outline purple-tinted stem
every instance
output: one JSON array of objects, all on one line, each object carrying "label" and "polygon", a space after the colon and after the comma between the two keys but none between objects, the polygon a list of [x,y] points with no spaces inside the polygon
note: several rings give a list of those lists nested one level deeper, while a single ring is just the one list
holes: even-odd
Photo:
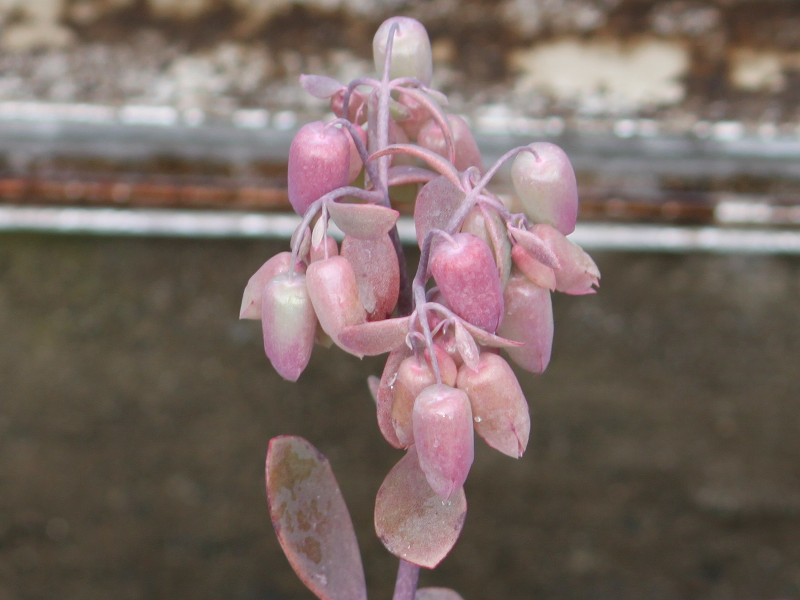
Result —
[{"label": "purple-tinted stem", "polygon": [[[365,190],[354,186],[343,186],[325,194],[311,204],[306,210],[300,223],[297,228],[297,231],[304,231],[310,224],[315,215],[319,212],[326,202],[331,201],[344,196],[351,195],[368,202],[372,202],[382,197],[374,191]],[[299,249],[303,239],[303,235],[298,235],[296,240],[292,248],[292,260],[291,265],[294,265],[297,261]]]},{"label": "purple-tinted stem", "polygon": [[[389,126],[390,112],[389,108],[390,100],[390,79],[391,57],[393,45],[393,39],[398,27],[397,23],[393,23],[389,30],[388,35],[384,65],[379,92],[379,97],[377,121],[378,125],[378,148],[384,148],[388,145],[389,135]],[[388,172],[390,161],[389,157],[379,158],[378,165],[380,184],[386,190],[388,179]]]},{"label": "purple-tinted stem", "polygon": [[393,596],[393,600],[414,600],[416,594],[420,570],[420,567],[404,560],[400,559],[395,587]]},{"label": "purple-tinted stem", "polygon": [[353,123],[345,118],[338,118],[333,122],[338,122],[347,129],[352,139],[366,170],[368,176],[371,181],[377,181],[377,175],[373,163],[368,161],[369,154],[360,136],[357,132]]}]

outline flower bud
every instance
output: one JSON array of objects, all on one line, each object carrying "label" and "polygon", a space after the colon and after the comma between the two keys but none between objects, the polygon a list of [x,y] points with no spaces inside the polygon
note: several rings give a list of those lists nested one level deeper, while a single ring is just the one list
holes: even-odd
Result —
[{"label": "flower bud", "polygon": [[[428,360],[412,355],[403,360],[400,364],[394,386],[391,413],[392,422],[399,440],[404,446],[410,445],[414,439],[413,434],[412,413],[416,398],[424,389],[436,383],[436,376]],[[453,360],[442,348],[435,346],[435,350],[442,381],[445,385],[454,386],[457,374],[457,368]]]},{"label": "flower bud", "polygon": [[323,195],[335,189],[347,185],[350,172],[350,143],[349,134],[337,126],[318,121],[305,124],[296,134],[290,147],[288,162],[288,194],[291,205],[300,216],[304,215],[309,206]]},{"label": "flower bud", "polygon": [[307,365],[313,349],[317,322],[307,289],[305,276],[297,273],[282,273],[273,278],[265,285],[261,299],[262,326],[264,347],[266,355],[278,373],[287,380],[296,381]]},{"label": "flower bud", "polygon": [[512,369],[502,357],[493,353],[483,352],[475,370],[465,366],[460,367],[456,386],[465,392],[469,398],[476,430],[489,446],[513,458],[521,457],[527,445],[530,432],[530,418],[527,402]]},{"label": "flower bud", "polygon": [[556,283],[555,290],[572,295],[582,295],[595,293],[595,287],[599,286],[600,272],[594,261],[581,247],[570,240],[554,227],[544,224],[534,225],[531,231],[545,242],[557,258],[559,262],[559,268],[554,269]]},{"label": "flower bud", "polygon": [[472,417],[469,399],[463,391],[443,384],[434,384],[424,389],[415,400],[412,416],[414,439],[420,466],[429,484],[436,494],[445,500],[462,487],[466,479],[474,457],[474,439]]},{"label": "flower bud", "polygon": [[341,255],[313,262],[307,269],[306,280],[309,296],[322,329],[341,347],[338,336],[345,327],[366,322],[366,314],[359,298],[356,276],[350,263]]},{"label": "flower bud", "polygon": [[396,251],[388,233],[373,239],[362,239],[352,236],[344,236],[341,247],[341,254],[352,264],[358,285],[359,296],[370,321],[385,319],[392,314],[399,296],[400,271]]},{"label": "flower bud", "polygon": [[[291,258],[291,252],[280,252],[269,259],[252,275],[244,289],[239,318],[257,320],[261,319],[261,298],[264,287],[269,280],[281,273],[285,273],[290,270]],[[305,273],[305,265],[298,261],[295,266],[296,272]]]},{"label": "flower bud", "polygon": [[393,25],[397,26],[392,42],[392,50],[390,72],[390,79],[406,77],[416,78],[426,86],[431,83],[432,75],[432,54],[430,42],[426,29],[420,22],[413,18],[399,16],[388,19],[381,24],[376,33],[373,40],[373,54],[377,73],[382,74],[385,62],[387,45],[390,31]]},{"label": "flower bud", "polygon": [[511,340],[522,342],[525,346],[505,348],[508,355],[517,365],[535,374],[541,374],[548,366],[551,356],[554,328],[551,294],[549,290],[537,285],[521,274],[515,273],[510,278],[504,290],[505,314],[497,334]]},{"label": "flower bud", "polygon": [[577,185],[574,171],[567,155],[560,147],[545,141],[529,144],[530,151],[520,152],[513,161],[511,171],[513,186],[524,208],[524,212],[533,222],[550,224],[566,235],[574,231],[578,208],[578,196]]},{"label": "flower bud", "polygon": [[466,233],[471,233],[483,239],[492,249],[502,283],[504,286],[510,275],[512,263],[512,245],[508,236],[505,222],[498,212],[494,209],[477,205],[471,209],[462,223],[461,232]]},{"label": "flower bud", "polygon": [[430,270],[443,296],[454,312],[467,321],[491,333],[497,330],[503,315],[503,296],[499,273],[490,248],[483,240],[474,235],[466,233],[460,233],[452,235],[452,241],[445,239],[436,242],[431,253]]}]

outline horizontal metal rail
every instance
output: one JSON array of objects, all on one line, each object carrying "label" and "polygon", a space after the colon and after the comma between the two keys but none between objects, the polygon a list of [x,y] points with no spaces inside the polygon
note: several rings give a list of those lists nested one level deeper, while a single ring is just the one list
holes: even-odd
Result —
[{"label": "horizontal metal rail", "polygon": [[[268,238],[289,239],[300,221],[297,215],[242,212],[178,210],[70,208],[0,206],[0,232],[41,232],[63,234],[213,238]],[[800,254],[800,231],[779,229],[705,226],[699,227],[597,223],[578,224],[570,239],[588,249],[618,251],[740,253],[748,254]],[[397,225],[403,243],[412,244],[416,241],[413,220],[403,216]]]}]

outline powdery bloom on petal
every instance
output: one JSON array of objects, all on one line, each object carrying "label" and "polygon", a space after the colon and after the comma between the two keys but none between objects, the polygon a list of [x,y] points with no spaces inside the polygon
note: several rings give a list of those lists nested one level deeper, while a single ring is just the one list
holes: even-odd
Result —
[{"label": "powdery bloom on petal", "polygon": [[337,126],[316,121],[305,125],[297,132],[290,146],[288,161],[288,194],[290,202],[295,211],[302,216],[311,204],[325,194],[337,188],[347,185],[350,173],[350,135]]},{"label": "powdery bloom on petal", "polygon": [[485,352],[481,355],[480,363],[475,370],[463,367],[458,372],[457,387],[468,395],[471,405],[476,430],[489,446],[513,458],[521,457],[527,445],[530,432],[530,418],[527,402],[512,369],[502,357],[496,354]]},{"label": "powdery bloom on petal", "polygon": [[595,287],[599,287],[600,272],[592,258],[579,246],[573,242],[552,226],[541,224],[534,226],[531,231],[545,240],[559,259],[560,268],[555,269],[556,285],[556,290],[567,294],[580,295],[595,293]]},{"label": "powdery bloom on petal", "polygon": [[554,325],[551,295],[550,291],[532,282],[524,275],[515,273],[509,280],[504,292],[506,312],[497,334],[524,343],[521,347],[506,348],[509,357],[519,366],[535,374],[541,374],[546,368],[550,361],[554,331]]},{"label": "powdery bloom on petal", "polygon": [[463,391],[443,384],[434,384],[424,389],[415,400],[412,415],[413,433],[420,466],[431,488],[445,501],[463,486],[473,461],[474,456],[473,417],[468,397]]},{"label": "powdery bloom on petal", "polygon": [[273,278],[265,285],[261,299],[263,337],[265,352],[276,371],[287,380],[296,381],[307,366],[313,350],[317,321],[306,287],[305,276],[301,274],[282,273]]},{"label": "powdery bloom on petal", "polygon": [[358,352],[342,346],[338,336],[345,327],[366,322],[366,314],[359,297],[356,276],[349,262],[343,256],[334,256],[326,259],[314,262],[307,268],[306,281],[309,295],[321,327],[333,340],[336,344],[351,353],[361,356]]},{"label": "powdery bloom on petal", "polygon": [[578,195],[576,177],[569,159],[564,151],[559,147],[549,142],[539,142],[528,145],[531,150],[519,153],[514,160],[511,170],[512,182],[526,214],[533,222],[550,224],[566,235],[574,231],[578,208]]},{"label": "powdery bloom on petal", "polygon": [[491,249],[482,239],[467,233],[458,233],[447,239],[436,242],[431,253],[430,270],[443,296],[454,312],[467,321],[493,334],[499,325],[503,315],[503,299],[501,282]]},{"label": "powdery bloom on petal", "polygon": [[[239,319],[261,320],[261,298],[264,287],[269,280],[281,273],[285,273],[290,270],[291,258],[291,252],[281,252],[270,258],[252,275],[245,287],[241,304]],[[305,273],[305,265],[298,261],[294,268],[300,273]]]}]

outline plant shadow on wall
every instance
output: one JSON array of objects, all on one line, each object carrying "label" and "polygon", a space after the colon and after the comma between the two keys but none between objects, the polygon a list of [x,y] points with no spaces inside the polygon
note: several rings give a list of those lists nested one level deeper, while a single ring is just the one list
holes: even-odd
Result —
[{"label": "plant shadow on wall", "polygon": [[[566,237],[574,231],[578,205],[576,176],[562,149],[544,141],[510,150],[486,169],[468,125],[461,117],[446,114],[447,97],[429,87],[432,73],[431,43],[423,26],[412,18],[394,17],[381,24],[373,40],[374,59],[381,78],[361,77],[346,85],[321,75],[303,75],[301,85],[314,96],[329,99],[337,119],[310,123],[300,129],[290,147],[288,169],[289,201],[302,218],[288,250],[271,258],[252,276],[243,293],[240,318],[261,319],[265,353],[281,377],[296,382],[308,365],[315,343],[334,345],[358,357],[388,354],[382,375],[368,380],[381,433],[390,445],[405,452],[378,489],[374,515],[375,530],[383,545],[400,560],[393,600],[453,600],[461,597],[449,588],[417,588],[420,568],[434,569],[454,547],[468,515],[464,485],[474,459],[474,432],[502,454],[519,459],[527,448],[530,431],[529,407],[515,374],[500,350],[521,368],[538,375],[549,365],[553,336],[552,291],[590,295],[599,283],[600,273],[589,255]],[[347,507],[327,459],[303,437],[281,436],[270,441],[266,464],[266,486],[271,518],[285,555],[304,584],[322,600],[355,600],[368,597],[358,544]],[[399,213],[392,206],[395,189],[418,185],[413,216],[421,256],[414,276],[409,275],[396,228]],[[488,189],[495,174],[508,161],[521,213]],[[340,245],[328,232],[332,222],[345,234]]]}]

